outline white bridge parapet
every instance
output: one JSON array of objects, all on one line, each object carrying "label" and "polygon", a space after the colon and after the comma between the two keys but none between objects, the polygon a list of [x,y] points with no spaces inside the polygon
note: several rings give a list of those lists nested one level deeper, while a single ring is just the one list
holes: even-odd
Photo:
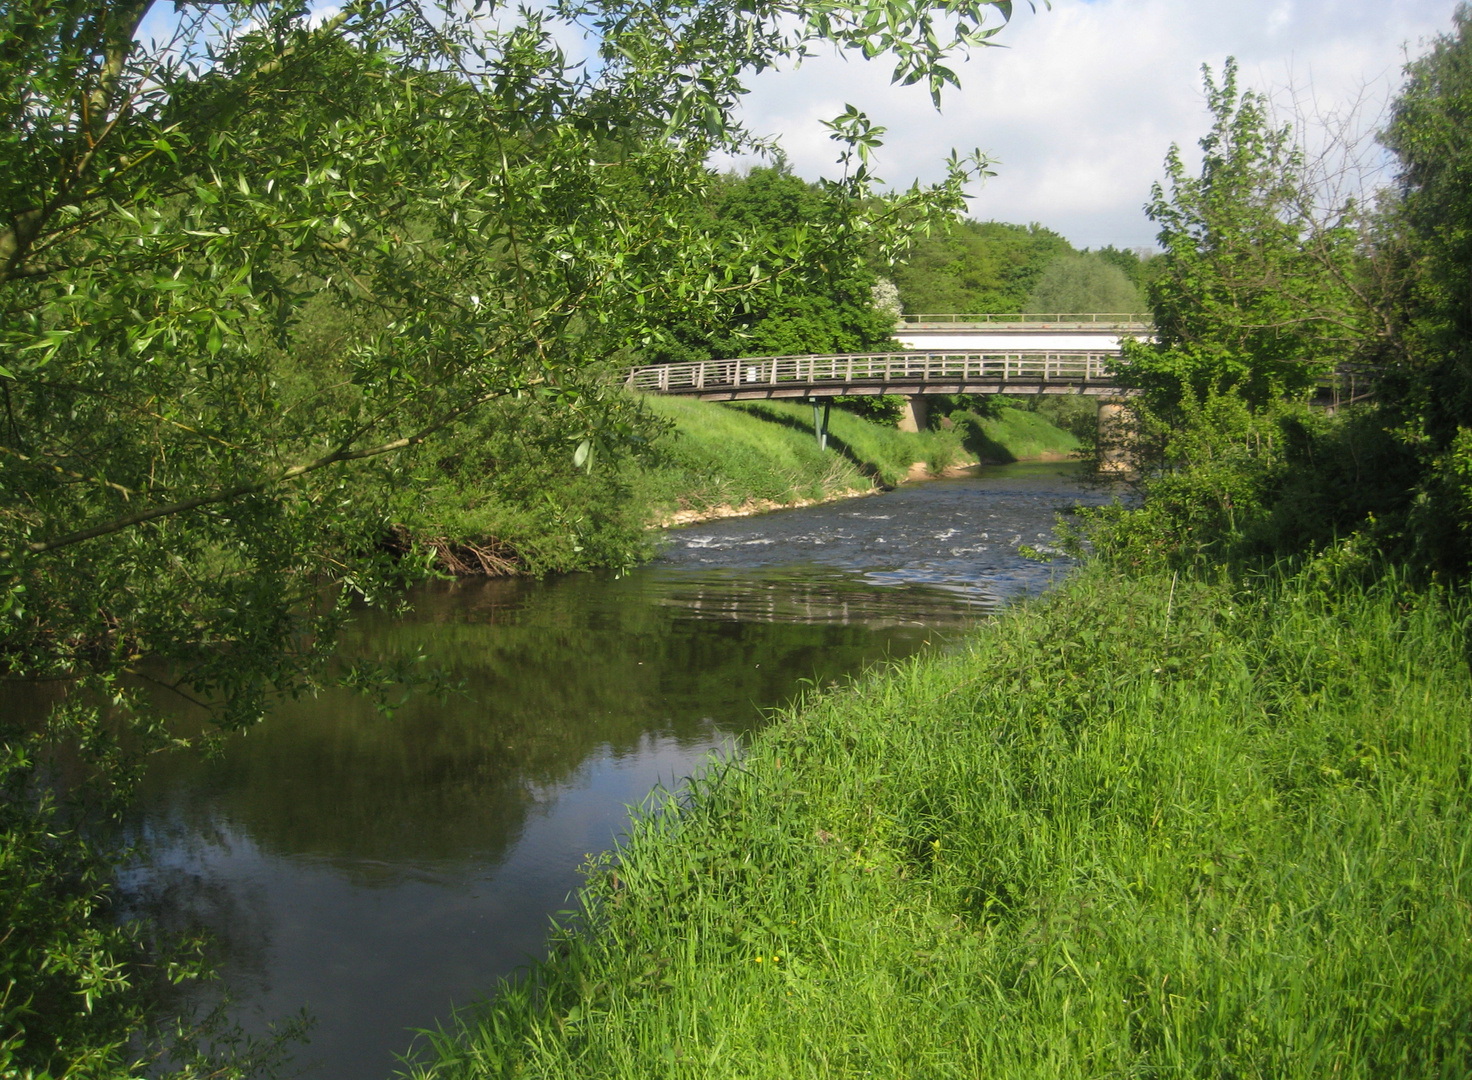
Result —
[{"label": "white bridge parapet", "polygon": [[1154,331],[1146,316],[1126,313],[1064,313],[1060,314],[919,314],[902,316],[895,330],[895,339],[904,349],[918,351],[982,351],[986,352],[1037,351],[1118,351],[1123,338],[1150,338]]},{"label": "white bridge parapet", "polygon": [[915,313],[899,315],[898,326],[899,331],[928,328],[933,329],[986,328],[1016,331],[1110,331],[1132,333],[1149,333],[1154,328],[1149,315],[1140,313]]},{"label": "white bridge parapet", "polygon": [[644,392],[696,396],[706,400],[744,400],[776,398],[971,393],[1119,395],[1123,392],[1109,370],[1118,360],[1117,349],[1053,350],[1033,348],[1013,351],[922,351],[849,355],[760,357],[634,367],[627,376],[626,387]]}]

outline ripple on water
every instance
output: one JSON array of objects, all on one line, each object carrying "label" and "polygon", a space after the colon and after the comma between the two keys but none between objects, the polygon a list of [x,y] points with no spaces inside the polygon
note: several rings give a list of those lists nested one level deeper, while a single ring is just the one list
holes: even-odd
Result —
[{"label": "ripple on water", "polygon": [[[982,478],[908,486],[882,496],[883,507],[869,501],[862,509],[838,502],[723,523],[720,533],[695,528],[668,532],[669,543],[658,564],[670,568],[730,568],[756,577],[800,565],[844,571],[880,589],[934,587],[951,596],[964,593],[971,602],[997,606],[1012,597],[1046,588],[1069,564],[1065,558],[1043,563],[1018,551],[1024,546],[1056,556],[1051,543],[1058,512],[1072,504],[1108,501],[1110,494],[1083,490],[1067,469],[1015,467]],[[992,536],[1000,523],[1007,531]]]}]

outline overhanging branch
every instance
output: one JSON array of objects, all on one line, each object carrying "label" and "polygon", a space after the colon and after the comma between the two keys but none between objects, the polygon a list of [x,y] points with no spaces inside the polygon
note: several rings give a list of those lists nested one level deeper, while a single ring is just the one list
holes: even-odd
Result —
[{"label": "overhanging branch", "polygon": [[261,492],[336,464],[375,457],[413,447],[462,416],[505,392],[499,389],[481,395],[443,415],[414,434],[374,446],[355,450],[347,443],[321,457],[295,465],[273,476],[125,515],[109,522],[78,531],[51,540],[28,543],[25,549],[31,554],[42,554],[98,537],[119,532],[143,523],[183,513],[204,506],[218,504]]}]

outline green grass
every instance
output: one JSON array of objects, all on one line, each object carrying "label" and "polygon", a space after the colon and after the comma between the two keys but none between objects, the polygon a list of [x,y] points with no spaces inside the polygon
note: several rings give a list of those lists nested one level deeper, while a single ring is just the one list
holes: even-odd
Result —
[{"label": "green grass", "polygon": [[689,398],[650,396],[643,401],[650,410],[674,426],[657,440],[653,458],[640,464],[632,479],[637,497],[658,511],[679,508],[705,508],[723,504],[738,505],[753,498],[785,502],[803,498],[820,498],[835,491],[868,486],[870,482],[855,464],[838,454],[820,452],[810,427],[807,432],[763,421],[739,409]]},{"label": "green grass", "polygon": [[[884,484],[892,485],[903,481],[913,463],[924,462],[932,472],[938,472],[966,457],[959,433],[941,431],[903,432],[892,426],[873,422],[841,409],[830,409],[829,431],[831,447],[870,472]],[[770,421],[812,431],[812,405],[783,401],[743,402],[738,408]]]},{"label": "green grass", "polygon": [[966,450],[984,462],[1001,463],[1065,456],[1079,449],[1080,441],[1074,434],[1056,425],[1043,413],[1003,405],[996,410],[996,416],[983,416],[971,411],[952,412],[950,419],[965,431],[964,440]]},{"label": "green grass", "polygon": [[786,502],[801,498],[819,498],[840,490],[868,487],[874,479],[885,485],[900,482],[914,461],[928,461],[938,470],[962,454],[959,436],[942,432],[904,433],[835,409],[830,412],[830,449],[819,451],[813,431],[811,405],[782,402],[756,402],[732,406],[678,397],[648,396],[644,402],[656,414],[673,422],[674,428],[658,440],[653,460],[642,465],[632,482],[637,497],[660,509],[738,505],[751,498]]},{"label": "green grass", "polygon": [[773,721],[738,763],[713,766],[702,780],[654,805],[619,855],[593,877],[584,929],[556,934],[550,961],[431,1040],[417,1077],[1464,1077],[1472,1066],[1472,686],[1462,637],[1467,610],[1383,584],[1327,591],[1301,579],[1237,586],[1162,576],[1124,578],[1096,565],[1040,604],[1008,611],[953,654],[918,659],[813,700]]}]

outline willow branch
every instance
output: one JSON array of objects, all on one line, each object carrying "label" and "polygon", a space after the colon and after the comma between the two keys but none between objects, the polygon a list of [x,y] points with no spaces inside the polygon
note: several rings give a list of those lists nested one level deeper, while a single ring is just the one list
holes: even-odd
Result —
[{"label": "willow branch", "polygon": [[480,405],[501,395],[503,391],[498,389],[481,395],[443,415],[416,433],[371,447],[354,450],[347,443],[321,457],[295,465],[270,477],[125,515],[109,522],[46,541],[28,543],[25,549],[31,554],[42,554],[101,536],[113,534],[143,523],[187,512],[200,507],[232,501],[241,497],[262,492],[336,464],[375,457],[413,447]]}]

